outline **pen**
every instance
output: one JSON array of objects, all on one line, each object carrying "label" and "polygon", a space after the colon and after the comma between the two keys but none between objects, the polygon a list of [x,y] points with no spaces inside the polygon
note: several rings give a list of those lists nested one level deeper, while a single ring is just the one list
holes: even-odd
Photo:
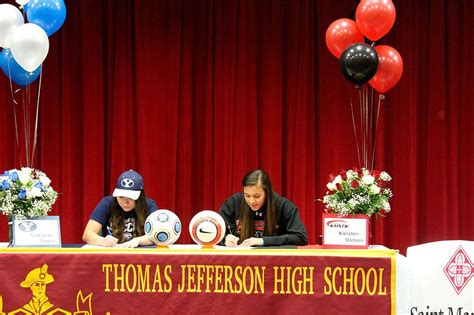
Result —
[{"label": "pen", "polygon": [[227,225],[227,226],[229,233],[229,234],[233,235],[230,225]]},{"label": "pen", "polygon": [[112,230],[109,225],[108,227],[107,225],[107,229],[108,235],[112,236]]}]

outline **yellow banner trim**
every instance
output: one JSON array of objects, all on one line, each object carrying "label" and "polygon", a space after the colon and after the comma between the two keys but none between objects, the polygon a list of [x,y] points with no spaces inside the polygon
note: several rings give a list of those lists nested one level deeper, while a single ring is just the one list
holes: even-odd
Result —
[{"label": "yellow banner trim", "polygon": [[[234,249],[216,249],[212,248],[194,249],[153,248],[136,248],[132,249],[120,248],[1,248],[0,253],[34,253],[77,254],[83,254],[87,253],[98,254],[155,254],[175,255],[177,254],[188,255],[207,255],[211,254],[224,255],[241,255],[272,256],[326,256],[349,257],[385,258],[387,257],[392,259],[392,265],[398,250],[382,250],[340,249]],[[396,268],[392,267],[392,272]]]}]

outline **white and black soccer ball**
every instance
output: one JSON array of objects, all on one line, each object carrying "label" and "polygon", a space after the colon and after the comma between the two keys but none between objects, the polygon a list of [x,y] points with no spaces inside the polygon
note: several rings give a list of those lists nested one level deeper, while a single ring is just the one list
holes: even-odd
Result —
[{"label": "white and black soccer ball", "polygon": [[147,236],[150,241],[157,245],[161,246],[165,246],[170,245],[176,242],[181,234],[182,226],[181,222],[178,216],[173,212],[169,210],[164,209],[160,209],[153,212],[146,218],[144,229]]},{"label": "white and black soccer ball", "polygon": [[209,210],[203,210],[195,215],[191,220],[189,227],[189,231],[192,238],[194,242],[201,245],[210,246],[218,244],[223,238],[225,234],[225,222],[221,215],[215,211]]}]

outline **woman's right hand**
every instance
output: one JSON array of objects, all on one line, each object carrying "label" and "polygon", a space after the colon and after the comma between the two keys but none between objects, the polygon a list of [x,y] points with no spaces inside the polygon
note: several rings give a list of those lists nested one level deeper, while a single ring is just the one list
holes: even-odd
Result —
[{"label": "woman's right hand", "polygon": [[225,239],[225,246],[232,247],[236,247],[238,244],[239,238],[231,234],[228,234]]},{"label": "woman's right hand", "polygon": [[118,241],[119,240],[111,235],[106,235],[108,236],[103,237],[103,240],[101,245],[107,247],[115,247],[117,245]]}]

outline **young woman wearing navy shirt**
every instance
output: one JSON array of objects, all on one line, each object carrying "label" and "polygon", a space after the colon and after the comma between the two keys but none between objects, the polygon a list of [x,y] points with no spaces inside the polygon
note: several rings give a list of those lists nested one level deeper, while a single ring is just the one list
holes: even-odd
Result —
[{"label": "young woman wearing navy shirt", "polygon": [[142,175],[132,169],[121,174],[118,179],[112,196],[106,196],[101,200],[92,213],[83,233],[83,241],[89,244],[110,247],[114,246],[131,248],[141,245],[148,245],[152,244],[145,235],[144,230],[144,223],[149,214],[157,210],[157,206],[154,200],[146,197]]}]

